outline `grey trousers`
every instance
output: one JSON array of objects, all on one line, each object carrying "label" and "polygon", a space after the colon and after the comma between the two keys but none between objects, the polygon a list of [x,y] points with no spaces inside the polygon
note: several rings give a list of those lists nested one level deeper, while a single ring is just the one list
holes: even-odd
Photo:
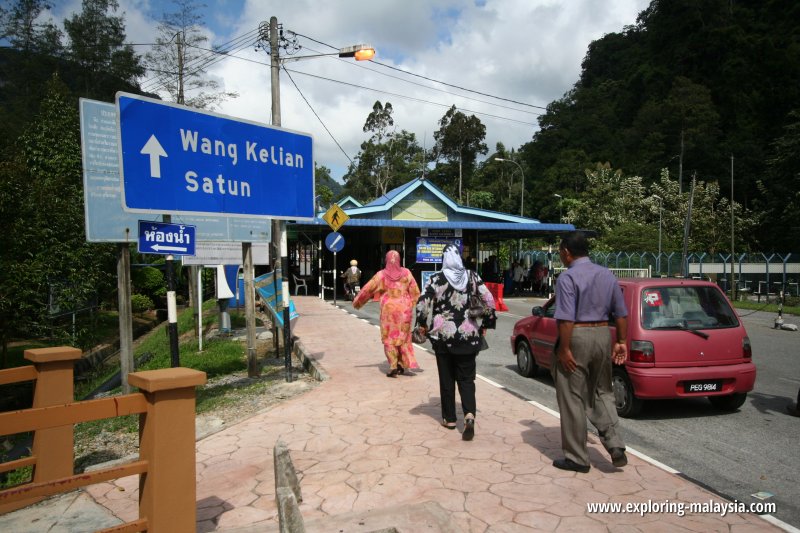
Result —
[{"label": "grey trousers", "polygon": [[562,448],[566,457],[579,465],[589,466],[587,443],[587,418],[597,429],[603,446],[608,450],[612,448],[626,448],[617,431],[619,425],[611,383],[612,363],[611,357],[612,343],[609,327],[577,327],[573,329],[570,348],[577,364],[576,370],[568,375],[555,358],[553,367],[557,398],[561,419]]}]

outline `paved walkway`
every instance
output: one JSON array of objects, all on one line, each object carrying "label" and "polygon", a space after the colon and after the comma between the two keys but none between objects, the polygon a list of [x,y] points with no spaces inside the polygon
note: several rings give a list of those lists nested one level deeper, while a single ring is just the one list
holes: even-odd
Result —
[{"label": "paved walkway", "polygon": [[[561,456],[559,419],[480,379],[477,384],[478,410],[475,441],[461,441],[462,420],[456,432],[440,427],[440,406],[435,360],[430,353],[416,349],[422,371],[389,379],[377,328],[311,296],[295,298],[300,318],[295,328],[303,348],[331,378],[315,389],[202,440],[197,443],[198,531],[277,531],[272,447],[279,438],[286,443],[299,474],[303,500],[300,507],[308,531],[368,532],[395,526],[399,532],[438,531],[472,532],[555,531],[778,531],[776,527],[756,515],[741,513],[657,513],[590,513],[587,503],[627,502],[687,504],[691,502],[725,504],[723,499],[678,476],[630,454],[628,467],[617,469],[594,437],[590,442],[591,471],[585,475],[552,468],[552,460]],[[88,494],[117,518],[130,521],[137,516],[138,479],[134,476],[89,487]]]}]

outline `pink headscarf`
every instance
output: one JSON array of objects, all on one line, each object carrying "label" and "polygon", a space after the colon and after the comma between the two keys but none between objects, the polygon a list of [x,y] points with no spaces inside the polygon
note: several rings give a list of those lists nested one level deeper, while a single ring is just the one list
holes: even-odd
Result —
[{"label": "pink headscarf", "polygon": [[384,274],[390,281],[397,281],[403,277],[407,269],[401,266],[400,257],[399,253],[395,250],[389,250],[385,257],[385,263]]}]

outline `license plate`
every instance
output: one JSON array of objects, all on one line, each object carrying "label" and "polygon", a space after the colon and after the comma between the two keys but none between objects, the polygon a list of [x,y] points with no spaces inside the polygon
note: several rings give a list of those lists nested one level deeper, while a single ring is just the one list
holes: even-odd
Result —
[{"label": "license plate", "polygon": [[684,389],[686,393],[700,393],[717,392],[722,389],[722,381],[698,381],[694,382],[684,382]]}]

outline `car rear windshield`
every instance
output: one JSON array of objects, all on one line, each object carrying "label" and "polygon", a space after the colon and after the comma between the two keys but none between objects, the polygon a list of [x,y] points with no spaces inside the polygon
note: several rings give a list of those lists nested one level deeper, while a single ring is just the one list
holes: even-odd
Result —
[{"label": "car rear windshield", "polygon": [[678,327],[694,329],[709,329],[735,327],[739,324],[737,316],[722,293],[714,287],[704,286],[678,286],[674,287],[651,287],[643,289],[641,294],[642,326],[646,329],[656,329]]}]

